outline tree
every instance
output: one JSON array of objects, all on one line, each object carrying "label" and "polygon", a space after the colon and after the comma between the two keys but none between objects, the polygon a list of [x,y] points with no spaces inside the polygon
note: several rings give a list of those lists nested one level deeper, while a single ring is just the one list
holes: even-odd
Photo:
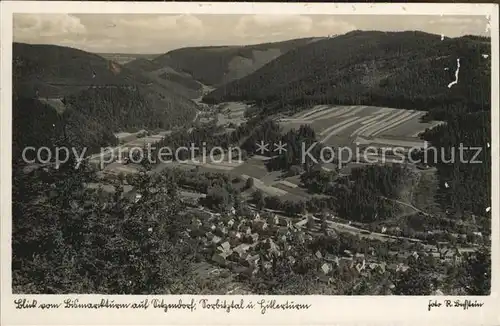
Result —
[{"label": "tree", "polygon": [[298,174],[302,173],[302,167],[298,165],[291,165],[288,171],[288,175],[291,176],[300,175]]},{"label": "tree", "polygon": [[408,263],[408,270],[399,272],[396,273],[396,278],[394,292],[397,295],[431,295],[435,281],[431,276],[430,271],[432,271],[426,263],[425,260],[420,257],[416,259],[410,257]]},{"label": "tree", "polygon": [[221,211],[226,211],[231,205],[231,197],[226,189],[219,186],[214,186],[216,187],[209,188],[207,194],[203,201],[207,206],[212,207]]},{"label": "tree", "polygon": [[250,177],[246,180],[245,188],[247,189],[251,189],[254,185],[254,179]]},{"label": "tree", "polygon": [[491,291],[491,251],[487,246],[470,255],[464,263],[462,277],[460,282],[468,295],[489,295]]},{"label": "tree", "polygon": [[133,203],[119,196],[98,197],[97,191],[84,188],[84,183],[91,179],[93,173],[82,166],[77,171],[70,165],[63,165],[59,170],[49,169],[26,175],[18,168],[13,168],[13,221],[12,260],[13,292],[18,293],[50,293],[54,294],[75,293],[136,294],[197,293],[197,285],[192,274],[191,260],[198,247],[196,240],[182,237],[183,232],[187,227],[185,217],[179,215],[180,203],[174,185],[161,178],[152,178],[144,174],[138,177],[137,191],[143,195],[141,202]]},{"label": "tree", "polygon": [[265,206],[265,198],[263,192],[259,189],[253,193],[252,198],[258,210],[262,210]]}]

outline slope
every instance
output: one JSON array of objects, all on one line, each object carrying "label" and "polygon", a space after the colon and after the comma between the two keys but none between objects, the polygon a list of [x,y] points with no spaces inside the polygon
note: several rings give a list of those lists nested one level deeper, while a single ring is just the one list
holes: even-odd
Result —
[{"label": "slope", "polygon": [[125,67],[141,75],[149,80],[173,91],[187,98],[194,99],[200,97],[202,92],[202,85],[192,78],[190,74],[179,72],[169,67],[162,67],[159,63],[143,58],[139,58],[126,64]]},{"label": "slope", "polygon": [[17,97],[13,99],[12,134],[12,156],[14,161],[20,160],[23,149],[28,146],[32,146],[36,148],[46,147],[52,149],[56,146],[67,146],[80,150],[86,147],[88,153],[98,152],[101,147],[118,144],[112,132],[104,126],[96,119],[69,108],[62,112],[58,112],[51,106],[33,98],[23,98]]},{"label": "slope", "polygon": [[[273,103],[274,111],[290,106],[294,107],[317,103],[388,106],[396,108],[425,110],[447,103],[462,102],[467,103],[473,111],[489,106],[490,60],[490,39],[473,37],[464,37],[441,40],[441,36],[418,32],[398,32],[354,31],[334,38],[322,40],[292,50],[272,61],[252,74],[218,88],[203,99],[207,102],[218,102],[240,100]],[[460,61],[459,82],[451,86],[447,86],[454,81],[458,58]]]},{"label": "slope", "polygon": [[303,38],[280,42],[241,46],[188,47],[174,50],[157,57],[152,60],[152,64],[145,64],[144,60],[138,62],[132,62],[126,65],[130,67],[139,66],[146,67],[149,72],[162,68],[169,67],[181,74],[186,74],[190,76],[195,80],[210,86],[219,85],[245,76],[253,72],[267,63],[290,50],[310,43],[319,39],[317,38]]},{"label": "slope", "polygon": [[94,54],[72,48],[53,45],[34,45],[19,43],[13,43],[13,74],[16,90],[25,95],[34,95],[38,92],[39,97],[61,97],[92,86],[118,85],[127,85],[144,84],[148,81],[117,64]]},{"label": "slope", "polygon": [[[109,143],[111,139],[108,134],[103,134],[102,129],[108,132],[125,131],[130,128],[167,128],[191,122],[196,114],[197,107],[195,103],[171,90],[166,86],[154,82],[118,64],[91,53],[71,48],[52,45],[33,45],[13,43],[13,105],[14,117],[25,115],[30,105],[49,112],[36,112],[35,117],[49,115],[53,109],[60,114],[68,113],[73,120],[63,119],[71,128],[66,133],[82,136],[82,142],[93,146],[104,141]],[[33,132],[26,119],[21,119],[19,123],[14,120],[14,126],[24,132]],[[50,143],[43,132],[32,135]],[[32,120],[33,124],[46,122]],[[101,135],[100,139],[95,139],[95,135]],[[77,120],[81,123],[71,123]]]}]

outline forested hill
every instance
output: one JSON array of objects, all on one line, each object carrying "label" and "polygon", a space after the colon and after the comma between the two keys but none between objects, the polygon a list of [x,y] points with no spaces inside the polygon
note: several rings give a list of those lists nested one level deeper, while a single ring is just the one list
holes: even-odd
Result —
[{"label": "forested hill", "polygon": [[128,63],[127,66],[133,68],[140,68],[150,72],[165,68],[169,68],[173,69],[179,73],[189,75],[195,80],[200,82],[205,85],[216,86],[248,75],[272,60],[291,50],[318,40],[320,38],[305,38],[280,42],[241,46],[222,46],[200,47],[192,47],[177,49],[166,53],[155,58],[149,62],[142,59]]},{"label": "forested hill", "polygon": [[162,66],[161,64],[145,58],[139,58],[126,64],[125,67],[141,75],[154,83],[170,89],[183,96],[192,99],[198,99],[202,94],[202,84],[195,80],[193,78],[190,74],[178,71],[167,66]]},{"label": "forested hill", "polygon": [[22,150],[27,146],[53,148],[57,146],[67,146],[80,150],[85,147],[88,154],[92,153],[99,152],[100,148],[117,144],[117,140],[111,131],[96,118],[81,113],[71,108],[68,108],[62,112],[58,112],[52,106],[34,98],[22,98],[18,97],[13,99],[12,130],[12,155],[14,163],[22,163],[21,158]]},{"label": "forested hill", "polygon": [[20,43],[13,43],[13,73],[15,89],[23,95],[34,95],[38,90],[38,96],[45,97],[61,97],[92,86],[113,85],[131,85],[146,84],[147,80],[116,63],[105,59],[95,54],[68,47],[41,44],[35,45]]},{"label": "forested hill", "polygon": [[[430,108],[458,102],[466,104],[471,111],[486,109],[490,106],[490,38],[465,36],[460,38],[446,38],[441,41],[441,36],[420,32],[398,32],[354,31],[337,37],[318,41],[292,50],[272,61],[250,75],[227,84],[204,97],[205,102],[240,101],[260,101],[272,104],[273,111],[286,107],[317,103],[329,103],[379,105],[400,108],[426,110]],[[461,60],[457,83],[449,87],[450,83],[455,80],[458,59]]]},{"label": "forested hill", "polygon": [[67,123],[66,136],[73,135],[72,142],[79,138],[78,143],[93,148],[110,144],[112,137],[111,132],[126,131],[132,128],[166,128],[191,122],[196,114],[197,107],[195,103],[172,90],[116,63],[91,53],[71,48],[52,45],[33,45],[14,43],[13,48],[13,117],[19,121],[14,121],[14,127],[21,131],[16,140],[19,146],[28,145],[25,141],[37,139],[45,146],[52,144],[52,138],[47,135],[53,131],[39,132],[30,136],[29,133],[35,132],[32,126],[38,123],[44,128],[44,117],[59,115],[60,123]]}]

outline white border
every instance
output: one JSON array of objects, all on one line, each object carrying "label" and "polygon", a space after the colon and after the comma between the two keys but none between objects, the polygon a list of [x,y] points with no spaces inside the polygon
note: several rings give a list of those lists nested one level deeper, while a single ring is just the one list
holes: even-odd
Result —
[{"label": "white border", "polygon": [[[499,165],[499,72],[498,6],[491,4],[431,4],[345,3],[341,4],[325,3],[231,3],[156,2],[87,2],[5,1],[1,4],[1,82],[0,139],[1,158],[0,162],[1,249],[1,307],[2,325],[59,324],[63,325],[76,324],[245,324],[388,324],[415,324],[419,325],[464,324],[499,325],[500,290],[499,229]],[[198,310],[194,312],[173,311],[166,313],[159,309],[139,310],[74,310],[70,309],[44,310],[15,310],[12,303],[14,298],[11,292],[10,248],[11,212],[11,129],[12,13],[173,13],[206,14],[277,14],[392,15],[487,15],[491,18],[492,70],[492,217],[492,294],[488,297],[466,297],[485,302],[484,307],[465,310],[436,308],[427,312],[428,299],[453,299],[458,297],[405,297],[387,296],[373,297],[311,296],[279,297],[280,302],[288,299],[303,303],[312,303],[312,309],[300,311],[273,311],[263,315],[256,311],[245,310],[232,312]],[[57,302],[69,296],[28,296],[46,302]],[[105,296],[119,302],[138,301],[140,296]],[[82,300],[96,301],[104,296],[87,295],[78,297]],[[165,300],[174,301],[182,297],[184,301],[194,296],[165,296]],[[211,296],[217,298],[241,299],[241,296]],[[264,296],[244,296],[245,300],[256,300]]]}]

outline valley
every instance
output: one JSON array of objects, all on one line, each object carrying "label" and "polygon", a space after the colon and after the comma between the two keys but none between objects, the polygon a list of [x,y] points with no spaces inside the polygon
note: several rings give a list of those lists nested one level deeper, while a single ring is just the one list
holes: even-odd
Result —
[{"label": "valley", "polygon": [[[475,264],[485,269],[491,237],[490,166],[490,70],[481,69],[489,63],[476,53],[488,52],[490,42],[464,37],[442,40],[436,35],[419,32],[392,32],[354,31],[331,38],[319,37],[243,46],[187,47],[156,55],[95,54],[56,45],[14,44],[13,137],[13,215],[14,290],[18,292],[149,294],[153,293],[385,295],[484,294],[485,277],[467,274],[474,286],[468,289],[455,277]],[[49,159],[43,164],[23,162],[25,147],[47,147],[49,151],[62,146],[89,149],[78,170],[73,159],[60,165]],[[482,147],[478,165],[444,160],[460,144]],[[449,88],[449,74],[441,69],[460,55],[462,64],[460,82]],[[438,148],[446,155],[425,161],[428,145]],[[63,271],[49,272],[51,265],[67,266]],[[105,270],[111,278],[92,281]],[[48,278],[33,280],[40,273]],[[103,251],[94,254],[96,245]]]}]

